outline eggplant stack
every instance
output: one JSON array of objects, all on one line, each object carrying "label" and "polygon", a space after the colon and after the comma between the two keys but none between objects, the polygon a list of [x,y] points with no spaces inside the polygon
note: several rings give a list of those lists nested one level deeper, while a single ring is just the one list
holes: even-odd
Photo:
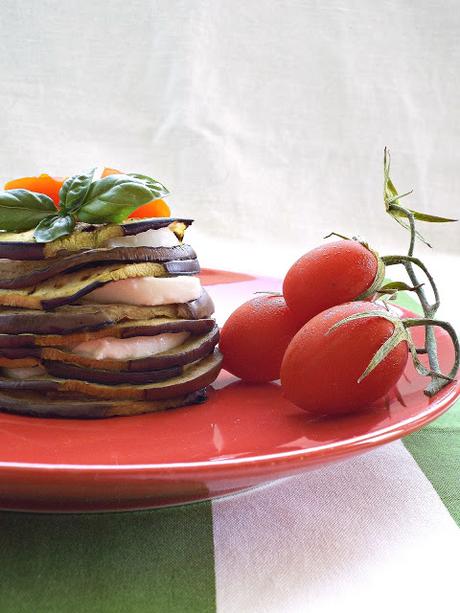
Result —
[{"label": "eggplant stack", "polygon": [[94,418],[142,413],[202,402],[206,397],[206,387],[217,377],[221,364],[221,357],[217,350],[218,328],[212,316],[215,306],[198,281],[199,264],[193,248],[182,240],[191,219],[152,218],[118,224],[91,224],[78,222],[72,233],[47,243],[35,243],[31,232],[0,234],[0,409],[31,415]]}]

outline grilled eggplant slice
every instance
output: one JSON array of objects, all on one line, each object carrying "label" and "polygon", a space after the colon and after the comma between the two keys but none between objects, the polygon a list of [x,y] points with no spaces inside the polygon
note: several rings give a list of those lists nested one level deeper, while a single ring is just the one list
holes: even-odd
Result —
[{"label": "grilled eggplant slice", "polygon": [[48,280],[39,285],[12,290],[0,289],[0,305],[34,309],[50,310],[64,305],[73,303],[99,287],[111,282],[130,278],[149,277],[164,277],[169,276],[165,263],[152,263],[123,264],[122,263],[79,270],[75,272],[63,274]]},{"label": "grilled eggplant slice", "polygon": [[79,343],[104,337],[127,338],[138,336],[153,336],[164,333],[183,332],[189,332],[195,335],[201,335],[206,334],[214,328],[215,320],[210,318],[194,320],[159,318],[145,321],[129,321],[93,331],[84,331],[79,333],[58,335],[10,334],[0,334],[0,355],[4,354],[3,349],[11,349],[24,347],[72,347]]},{"label": "grilled eggplant slice", "polygon": [[33,390],[37,392],[69,392],[83,394],[87,396],[107,399],[134,400],[163,400],[191,393],[208,385],[215,380],[221,368],[222,357],[218,350],[214,350],[214,352],[205,358],[194,363],[185,365],[181,374],[161,382],[142,385],[133,385],[123,384],[111,385],[95,383],[74,379],[53,378],[48,376],[19,380],[0,377],[0,390],[13,390],[22,391]]},{"label": "grilled eggplant slice", "polygon": [[19,260],[40,260],[68,254],[77,251],[102,248],[111,239],[123,236],[134,235],[152,229],[157,229],[168,227],[182,240],[185,230],[194,221],[189,219],[175,218],[150,218],[141,220],[128,220],[122,224],[108,224],[94,225],[80,222],[76,224],[75,228],[71,235],[65,236],[48,243],[35,243],[33,236],[33,230],[22,233],[0,233],[0,258]]},{"label": "grilled eggplant slice", "polygon": [[66,393],[50,393],[46,394],[29,391],[0,391],[0,409],[12,413],[42,417],[76,418],[93,419],[117,416],[128,416],[202,403],[207,399],[206,389],[200,389],[193,392],[172,398],[160,400],[139,401],[125,400],[100,400],[76,394]]},{"label": "grilled eggplant slice", "polygon": [[214,305],[208,293],[203,289],[201,294],[198,298],[187,303],[155,306],[149,306],[100,304],[66,305],[50,312],[26,309],[0,309],[0,334],[16,335],[23,334],[61,335],[93,330],[98,330],[124,322],[137,321],[144,321],[158,318],[175,319],[191,319],[196,320],[210,317],[214,311]]},{"label": "grilled eggplant slice", "polygon": [[86,382],[113,386],[124,384],[142,385],[160,382],[182,375],[183,370],[181,366],[173,366],[164,369],[135,372],[127,371],[117,371],[82,367],[67,363],[61,362],[51,362],[45,361],[43,364],[49,376],[64,379],[77,379]]},{"label": "grilled eggplant slice", "polygon": [[40,261],[24,261],[18,260],[0,261],[0,289],[9,289],[24,288],[41,283],[64,273],[69,273],[77,270],[108,263],[113,264],[119,262],[129,263],[146,262],[161,263],[168,274],[196,274],[200,271],[194,250],[188,245],[179,245],[171,248],[131,247],[120,247],[109,249],[102,249],[83,251],[61,257]]},{"label": "grilled eggplant slice", "polygon": [[191,336],[183,343],[177,347],[149,357],[132,360],[118,360],[108,359],[98,360],[66,350],[65,348],[51,347],[1,347],[0,352],[0,366],[4,359],[11,360],[29,358],[36,358],[38,364],[41,359],[48,363],[59,362],[92,368],[100,368],[117,371],[141,371],[161,369],[190,363],[200,359],[208,354],[213,350],[219,339],[219,327],[215,325],[208,333],[200,336]]},{"label": "grilled eggplant slice", "polygon": [[[58,376],[68,376],[64,374],[58,374],[58,368],[53,365],[56,363],[73,365],[92,370],[102,369],[117,372],[139,372],[163,369],[186,364],[197,361],[210,353],[218,342],[219,334],[218,326],[214,325],[213,329],[205,335],[189,337],[183,344],[173,349],[148,357],[131,360],[101,359],[95,359],[66,350],[53,347],[24,347],[0,348],[0,366],[12,368],[16,367],[33,366],[43,363],[48,373]],[[59,373],[64,373],[61,367],[59,368]],[[83,377],[89,381],[94,379]],[[17,360],[16,365],[13,360]],[[27,364],[23,363],[27,359]]]}]

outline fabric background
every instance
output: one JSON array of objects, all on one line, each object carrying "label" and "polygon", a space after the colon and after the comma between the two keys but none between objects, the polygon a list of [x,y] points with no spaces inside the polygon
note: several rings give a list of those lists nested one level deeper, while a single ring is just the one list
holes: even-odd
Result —
[{"label": "fabric background", "polygon": [[[400,239],[382,209],[382,149],[387,144],[393,153],[395,183],[403,191],[416,187],[412,205],[458,217],[460,112],[458,79],[460,14],[455,0],[407,2],[403,0],[324,0],[139,0],[125,1],[78,0],[1,0],[0,72],[1,76],[0,178],[48,171],[64,175],[95,164],[152,174],[162,180],[172,191],[171,201],[177,214],[192,215],[198,220],[197,232],[215,244],[230,240],[262,248],[268,244],[298,254],[332,230],[365,236],[378,248],[399,246]],[[451,253],[458,253],[460,230],[432,229],[433,244]]]}]

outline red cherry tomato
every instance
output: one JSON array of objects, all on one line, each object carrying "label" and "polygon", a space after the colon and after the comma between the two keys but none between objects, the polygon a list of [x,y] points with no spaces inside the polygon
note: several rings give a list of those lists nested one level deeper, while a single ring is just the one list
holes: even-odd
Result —
[{"label": "red cherry tomato", "polygon": [[371,310],[383,310],[379,305],[362,301],[357,301],[333,307],[320,313],[305,324],[295,336],[286,351],[281,368],[281,383],[285,397],[293,403],[311,413],[322,415],[352,412],[366,406],[385,395],[396,383],[403,373],[408,357],[407,342],[400,342],[379,365],[358,384],[358,380],[366,369],[374,355],[393,332],[394,324],[383,318],[372,318],[356,320],[346,323],[327,334],[334,324],[353,314]]},{"label": "red cherry tomato", "polygon": [[300,326],[286,305],[283,297],[275,295],[261,295],[247,302],[241,306],[229,317],[221,331],[219,347],[224,357],[223,368],[244,380],[252,382],[268,382],[279,378],[281,362],[285,351],[294,334],[299,330]]},{"label": "red cherry tomato", "polygon": [[355,300],[369,288],[375,279],[378,269],[378,262],[376,256],[356,240],[342,240],[325,244],[312,250],[301,257],[289,270],[284,280],[283,287],[283,292],[287,305],[304,323],[322,311],[332,306]]}]

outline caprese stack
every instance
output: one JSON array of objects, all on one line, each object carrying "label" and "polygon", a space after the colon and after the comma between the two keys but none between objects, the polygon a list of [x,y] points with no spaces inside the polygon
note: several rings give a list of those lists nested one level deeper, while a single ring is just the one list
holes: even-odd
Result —
[{"label": "caprese stack", "polygon": [[221,357],[217,350],[218,328],[213,318],[213,303],[198,279],[199,265],[194,249],[182,240],[191,220],[159,217],[141,220],[129,219],[120,223],[87,223],[77,220],[71,232],[47,242],[36,242],[33,231],[0,233],[0,409],[33,415],[92,418],[142,413],[202,402],[206,397],[206,388],[216,378],[221,366]]}]

